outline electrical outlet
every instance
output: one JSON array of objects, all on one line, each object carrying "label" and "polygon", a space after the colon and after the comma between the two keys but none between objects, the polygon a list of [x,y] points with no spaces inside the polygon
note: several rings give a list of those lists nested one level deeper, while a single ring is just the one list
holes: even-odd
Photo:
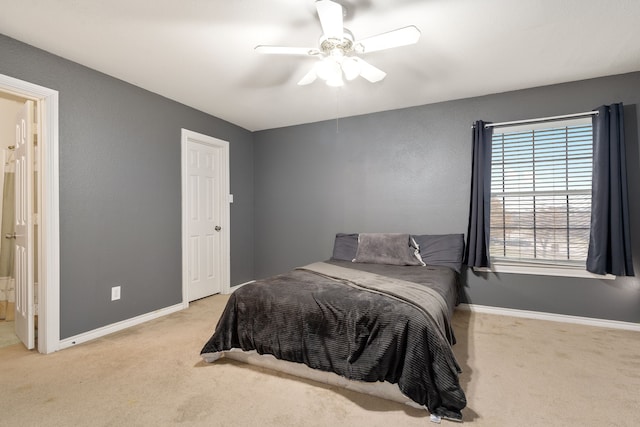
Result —
[{"label": "electrical outlet", "polygon": [[121,296],[121,287],[119,286],[115,286],[111,288],[111,301],[119,300]]}]

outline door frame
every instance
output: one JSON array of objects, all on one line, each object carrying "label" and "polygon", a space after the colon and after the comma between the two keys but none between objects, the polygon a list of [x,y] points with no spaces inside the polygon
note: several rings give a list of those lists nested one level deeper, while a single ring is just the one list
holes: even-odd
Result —
[{"label": "door frame", "polygon": [[188,288],[188,270],[189,266],[188,251],[188,194],[187,187],[188,183],[187,170],[187,142],[193,142],[213,147],[222,148],[222,192],[220,225],[223,231],[221,238],[222,253],[221,268],[221,294],[230,294],[230,206],[229,161],[229,142],[182,128],[181,133],[181,184],[182,250],[182,303],[184,308],[189,307]]},{"label": "door frame", "polygon": [[40,264],[38,290],[38,352],[47,354],[59,350],[60,338],[60,281],[59,196],[59,159],[58,155],[59,141],[59,112],[58,91],[0,74],[0,91],[24,98],[33,100],[37,102],[39,161],[40,167],[38,177],[39,183],[34,183],[42,192],[39,198],[41,205],[39,210]]}]

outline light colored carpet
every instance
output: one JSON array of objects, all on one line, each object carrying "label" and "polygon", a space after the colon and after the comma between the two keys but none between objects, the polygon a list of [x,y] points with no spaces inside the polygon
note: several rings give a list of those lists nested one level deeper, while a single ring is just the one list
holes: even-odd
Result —
[{"label": "light colored carpet", "polygon": [[[26,351],[20,344],[0,349],[0,375],[2,387],[0,402],[1,425],[40,426],[169,426],[430,426],[426,411],[222,359],[212,365],[201,362],[199,351],[211,334],[226,301],[227,296],[215,296],[192,303],[189,309],[103,338],[49,355]],[[464,370],[462,381],[468,399],[468,408],[464,410],[465,425],[481,426],[637,426],[640,415],[640,333],[463,312],[456,312],[454,320],[458,343],[453,349]]]},{"label": "light colored carpet", "polygon": [[18,338],[15,333],[15,321],[0,321],[0,348],[10,345],[15,344],[21,342]]}]

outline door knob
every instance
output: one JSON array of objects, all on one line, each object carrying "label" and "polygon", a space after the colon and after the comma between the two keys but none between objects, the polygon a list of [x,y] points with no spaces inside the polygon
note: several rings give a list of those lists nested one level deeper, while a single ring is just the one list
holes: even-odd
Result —
[{"label": "door knob", "polygon": [[221,229],[221,227],[219,226],[215,226],[215,231],[220,231]]},{"label": "door knob", "polygon": [[7,233],[5,234],[5,238],[10,239],[15,239],[16,237],[16,233],[14,232],[15,233],[10,234],[12,233]]}]

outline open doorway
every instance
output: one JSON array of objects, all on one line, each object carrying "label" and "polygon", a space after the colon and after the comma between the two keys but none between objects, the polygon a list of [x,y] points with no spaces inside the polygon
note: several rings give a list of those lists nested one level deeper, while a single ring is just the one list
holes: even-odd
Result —
[{"label": "open doorway", "polygon": [[[50,89],[0,74],[0,100],[10,100],[21,105],[23,110],[28,103],[32,106],[26,110],[33,112],[33,120],[27,120],[36,123],[35,131],[26,133],[34,136],[33,150],[28,150],[34,160],[22,163],[21,170],[29,170],[24,176],[28,176],[26,188],[30,189],[17,195],[17,206],[24,206],[26,201],[34,207],[28,209],[33,238],[27,239],[33,250],[29,252],[27,269],[36,285],[29,287],[32,296],[24,298],[20,285],[16,285],[17,315],[22,314],[21,307],[28,307],[30,312],[28,316],[32,322],[29,329],[35,338],[35,327],[38,331],[37,349],[41,353],[50,353],[59,349],[59,235],[58,148],[58,92]],[[9,122],[11,127],[11,139],[16,141],[16,119],[18,114],[10,114],[3,122]],[[25,271],[19,265],[17,282],[20,283],[20,273]],[[6,233],[10,239],[5,239],[6,235],[0,235],[0,239],[12,240],[11,233]],[[24,199],[20,199],[20,194],[27,194]]]},{"label": "open doorway", "polygon": [[[40,193],[38,183],[39,160],[37,154],[38,128],[37,121],[37,104],[26,98],[3,92],[0,96],[0,347],[25,341],[26,348],[34,348],[37,338],[37,313],[29,310],[28,317],[21,316],[21,302],[27,300],[32,301],[34,308],[38,305],[37,288],[39,272],[38,257],[39,236],[37,219]],[[16,242],[17,229],[16,209],[24,196],[29,205],[30,217],[35,220],[30,224],[28,261],[29,281],[28,298],[18,296],[18,316],[16,316],[16,267],[22,264],[16,257]],[[17,156],[17,151],[25,151],[25,146],[17,150],[16,139],[19,134],[16,119],[27,109],[33,123],[29,128],[32,134],[28,145],[30,164],[28,169],[32,179],[28,179],[30,185],[18,186],[27,194],[16,194],[16,169],[21,170]],[[22,327],[27,333],[16,333],[17,327]]]}]

